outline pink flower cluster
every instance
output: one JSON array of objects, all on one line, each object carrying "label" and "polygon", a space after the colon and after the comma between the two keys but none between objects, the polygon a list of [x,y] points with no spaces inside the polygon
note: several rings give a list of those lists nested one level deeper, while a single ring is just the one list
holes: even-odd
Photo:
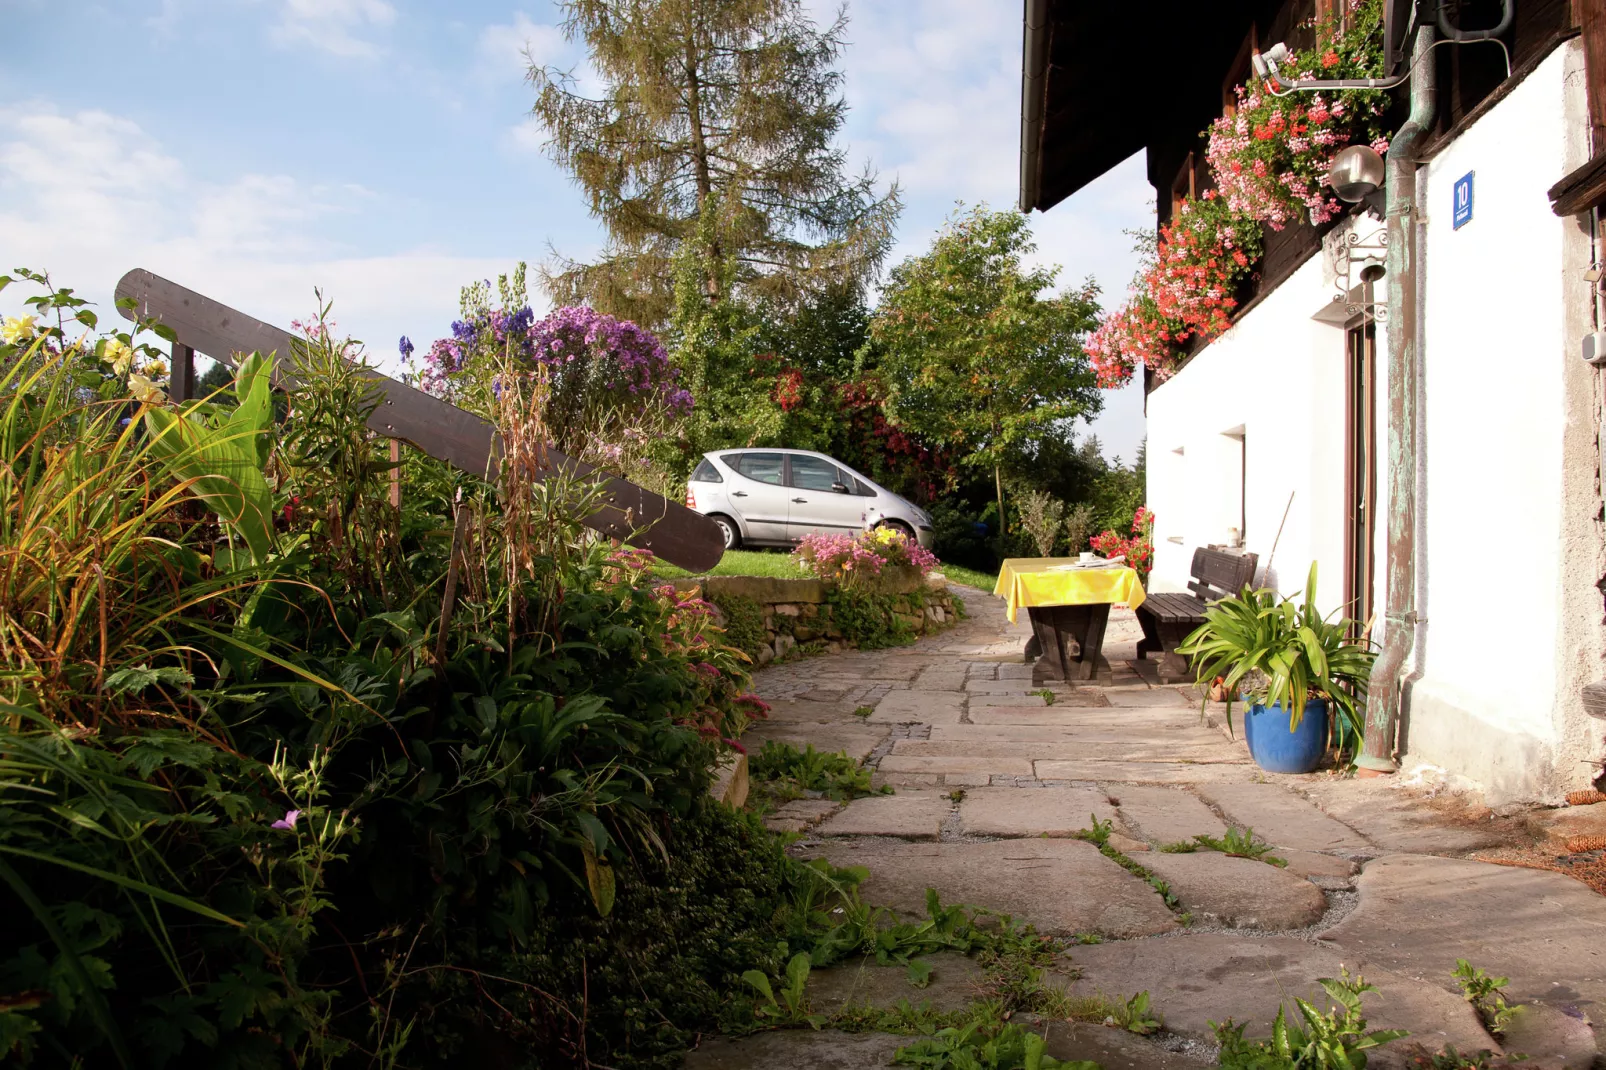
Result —
[{"label": "pink flower cluster", "polygon": [[[1323,183],[1337,151],[1356,141],[1369,143],[1381,153],[1387,146],[1379,126],[1390,96],[1383,91],[1347,90],[1327,95],[1296,92],[1273,94],[1267,84],[1255,82],[1237,88],[1235,109],[1214,122],[1208,132],[1207,159],[1218,188],[1232,210],[1276,230],[1307,217],[1319,225],[1339,215],[1344,207]],[[1288,77],[1331,79],[1375,76],[1380,73],[1381,0],[1352,0],[1343,16],[1315,25],[1318,47],[1294,53],[1282,68]]]},{"label": "pink flower cluster", "polygon": [[893,528],[881,528],[856,535],[810,535],[802,537],[794,553],[805,570],[818,577],[851,585],[879,576],[886,565],[914,567],[924,576],[939,564],[937,557]]}]

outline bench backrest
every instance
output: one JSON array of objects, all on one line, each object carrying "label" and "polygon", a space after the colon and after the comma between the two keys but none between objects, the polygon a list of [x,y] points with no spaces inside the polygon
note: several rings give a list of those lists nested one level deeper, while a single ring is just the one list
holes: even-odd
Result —
[{"label": "bench backrest", "polygon": [[1238,594],[1245,585],[1252,584],[1259,555],[1251,553],[1237,554],[1200,547],[1194,552],[1190,573],[1193,578],[1187,586],[1195,597],[1207,602]]}]

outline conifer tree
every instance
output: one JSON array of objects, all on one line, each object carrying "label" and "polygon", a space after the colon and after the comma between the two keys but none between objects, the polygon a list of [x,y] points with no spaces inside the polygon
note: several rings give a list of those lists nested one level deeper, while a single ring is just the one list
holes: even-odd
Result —
[{"label": "conifer tree", "polygon": [[[595,98],[584,95],[572,74],[537,66],[528,74],[538,93],[533,112],[549,133],[548,151],[584,191],[590,210],[607,228],[608,242],[598,261],[587,263],[559,259],[546,273],[547,287],[559,303],[583,303],[657,327],[667,322],[675,305],[675,253],[686,242],[701,242],[704,299],[712,304],[726,297],[726,284],[751,297],[786,304],[827,285],[871,280],[890,244],[899,205],[896,187],[878,195],[873,171],[849,176],[844,151],[834,143],[847,111],[836,63],[844,40],[845,13],[823,30],[812,22],[798,0],[566,0],[564,30],[570,41],[583,42],[603,91]],[[698,226],[704,210],[715,214],[714,226]]]}]

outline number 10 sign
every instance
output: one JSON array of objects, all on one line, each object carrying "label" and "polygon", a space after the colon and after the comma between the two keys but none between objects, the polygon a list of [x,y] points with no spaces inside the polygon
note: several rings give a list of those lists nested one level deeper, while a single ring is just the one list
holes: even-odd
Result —
[{"label": "number 10 sign", "polygon": [[1453,229],[1457,230],[1472,220],[1473,210],[1473,192],[1474,172],[1469,172],[1454,183]]}]

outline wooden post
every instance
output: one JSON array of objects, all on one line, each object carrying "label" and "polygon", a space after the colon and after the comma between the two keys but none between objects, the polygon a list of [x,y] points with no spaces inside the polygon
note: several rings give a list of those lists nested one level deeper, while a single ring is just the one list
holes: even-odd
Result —
[{"label": "wooden post", "polygon": [[392,507],[399,511],[401,504],[401,485],[400,478],[401,444],[399,439],[391,438],[389,442],[389,453],[392,466],[390,472],[389,500]]},{"label": "wooden post", "polygon": [[172,356],[169,385],[171,400],[176,403],[193,399],[195,391],[194,358],[195,351],[191,346],[175,341],[172,345]]},{"label": "wooden post", "polygon": [[1575,0],[1573,8],[1575,23],[1580,27],[1585,56],[1586,85],[1592,135],[1592,155],[1597,157],[1606,153],[1606,0]]}]

